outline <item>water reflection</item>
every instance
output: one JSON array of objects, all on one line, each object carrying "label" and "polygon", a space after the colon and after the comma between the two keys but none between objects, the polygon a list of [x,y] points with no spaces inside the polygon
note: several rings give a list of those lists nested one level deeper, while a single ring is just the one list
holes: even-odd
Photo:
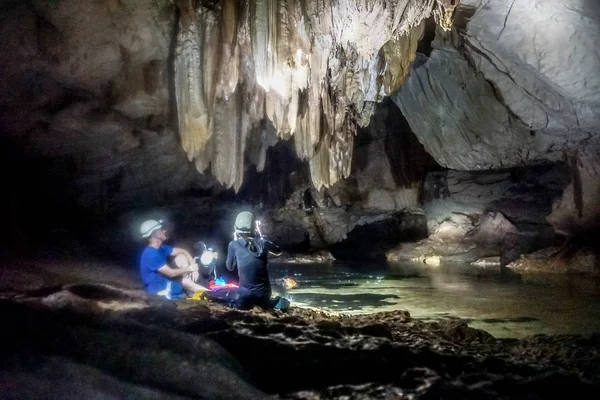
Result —
[{"label": "water reflection", "polygon": [[293,302],[350,314],[397,310],[408,310],[414,318],[433,321],[451,318],[461,318],[467,320],[470,326],[483,329],[498,337],[522,337],[535,334],[568,334],[600,332],[600,280],[587,277],[545,276],[523,277],[513,274],[482,270],[468,265],[449,265],[432,268],[419,264],[376,265],[335,263],[331,265],[272,265],[272,280],[276,282],[286,276],[294,277],[299,286],[288,293],[281,289],[281,293],[291,296]]}]

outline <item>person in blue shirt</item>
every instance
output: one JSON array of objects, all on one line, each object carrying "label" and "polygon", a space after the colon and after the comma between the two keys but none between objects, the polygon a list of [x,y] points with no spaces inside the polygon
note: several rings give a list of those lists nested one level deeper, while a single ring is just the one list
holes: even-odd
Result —
[{"label": "person in blue shirt", "polygon": [[268,253],[277,255],[281,253],[281,248],[255,230],[256,221],[253,214],[249,212],[243,212],[237,215],[235,225],[234,240],[229,243],[226,264],[228,270],[233,271],[237,268],[239,283],[239,293],[238,308],[246,309],[255,306],[271,309],[274,305],[271,299],[271,287],[268,270]]},{"label": "person in blue shirt", "polygon": [[[163,244],[167,237],[162,221],[148,220],[141,225],[140,230],[142,237],[148,239],[148,246],[143,250],[140,261],[140,273],[146,292],[153,294],[163,296],[169,299],[186,298],[186,292],[193,292],[209,290],[193,281],[193,274],[197,272],[199,267],[189,252],[184,249]],[[167,262],[168,257],[176,257],[177,268],[170,267]]]}]

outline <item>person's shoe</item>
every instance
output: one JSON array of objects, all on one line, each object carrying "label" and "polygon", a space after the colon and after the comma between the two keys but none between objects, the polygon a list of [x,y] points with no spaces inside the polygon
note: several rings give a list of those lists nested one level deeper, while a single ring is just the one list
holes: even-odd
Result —
[{"label": "person's shoe", "polygon": [[189,299],[187,300],[204,300],[204,293],[207,291],[205,290],[201,290],[194,292],[192,296],[187,298]]}]

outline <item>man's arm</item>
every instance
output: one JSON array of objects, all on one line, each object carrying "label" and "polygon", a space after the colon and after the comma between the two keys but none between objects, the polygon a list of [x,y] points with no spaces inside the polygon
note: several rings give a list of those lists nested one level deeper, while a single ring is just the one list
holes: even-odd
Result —
[{"label": "man's arm", "polygon": [[282,250],[281,247],[269,240],[265,239],[266,245],[267,243],[267,248],[270,253],[276,256],[278,256],[282,254]]},{"label": "man's arm", "polygon": [[165,264],[161,267],[157,269],[158,272],[165,276],[169,278],[173,278],[177,277],[182,276],[188,273],[198,271],[198,265],[193,262],[187,267],[183,268],[172,268]]}]

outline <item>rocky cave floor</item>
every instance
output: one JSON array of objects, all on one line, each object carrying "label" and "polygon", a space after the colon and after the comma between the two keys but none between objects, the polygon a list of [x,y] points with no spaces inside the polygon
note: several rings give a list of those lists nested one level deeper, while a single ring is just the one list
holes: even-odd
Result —
[{"label": "rocky cave floor", "polygon": [[132,272],[108,263],[65,261],[24,261],[4,263],[0,276],[0,311],[5,339],[1,343],[2,363],[0,383],[3,398],[186,398],[258,399],[270,397],[292,399],[499,398],[554,398],[577,394],[577,398],[594,397],[600,387],[600,334],[588,336],[536,336],[523,339],[496,339],[486,332],[470,328],[461,320],[433,323],[414,320],[406,310],[357,316],[334,315],[317,310],[292,307],[287,312],[258,310],[240,311],[202,301],[168,301],[146,295],[139,287]]}]

